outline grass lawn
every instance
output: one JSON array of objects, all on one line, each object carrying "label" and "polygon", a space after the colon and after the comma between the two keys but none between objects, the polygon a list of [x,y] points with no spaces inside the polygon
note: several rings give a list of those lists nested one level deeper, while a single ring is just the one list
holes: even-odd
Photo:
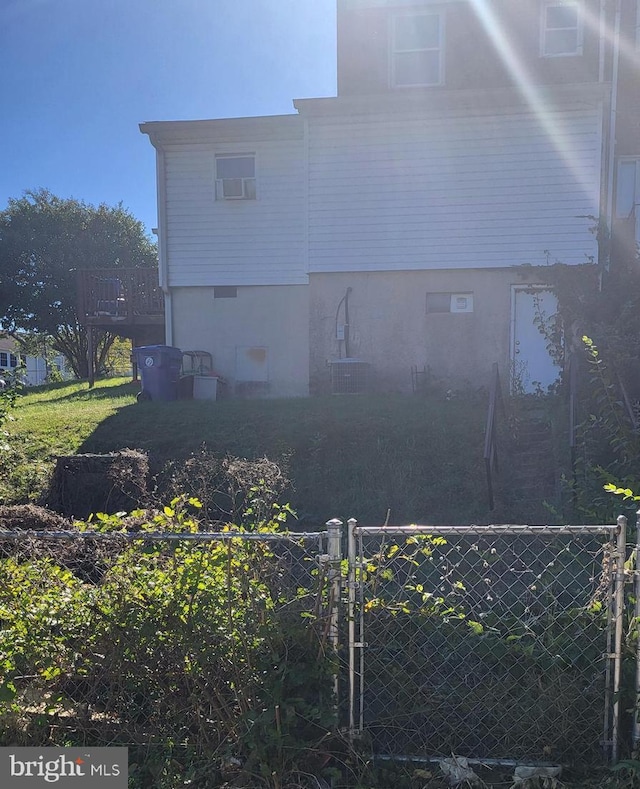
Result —
[{"label": "grass lawn", "polygon": [[[331,517],[356,517],[365,525],[381,524],[390,509],[390,522],[474,523],[491,522],[482,457],[487,399],[481,392],[464,397],[354,396],[280,400],[181,401],[170,403],[135,403],[136,386],[124,378],[98,382],[90,391],[86,383],[65,383],[27,391],[19,400],[8,428],[10,450],[0,456],[0,503],[39,499],[57,455],[85,452],[106,452],[128,447],[147,451],[154,472],[160,476],[167,463],[184,461],[205,449],[216,457],[267,458],[283,464],[292,483],[284,495],[302,517],[305,527],[317,526]],[[587,778],[573,779],[567,774],[559,786],[576,789],[614,786],[610,774],[604,769]],[[436,769],[429,766],[412,776],[411,786],[419,776],[425,788],[441,789],[444,784]],[[634,765],[621,774],[620,787],[638,785]],[[496,772],[495,787],[512,785],[508,774]],[[379,787],[399,786],[397,773],[385,781],[381,776]]]},{"label": "grass lawn", "polygon": [[85,383],[66,383],[28,391],[14,410],[15,421],[8,425],[16,455],[0,494],[5,502],[38,498],[56,455],[86,452],[106,452],[128,447],[147,451],[154,474],[160,472],[167,462],[186,458],[204,448],[219,457],[264,458],[283,463],[292,485],[286,496],[300,514],[317,523],[332,517],[357,517],[362,523],[382,523],[390,509],[392,523],[420,521],[460,523],[490,521],[482,457],[486,398],[480,395],[450,399],[388,395],[262,400],[182,401],[167,403],[135,403],[136,386],[122,378],[98,382],[91,391]]}]

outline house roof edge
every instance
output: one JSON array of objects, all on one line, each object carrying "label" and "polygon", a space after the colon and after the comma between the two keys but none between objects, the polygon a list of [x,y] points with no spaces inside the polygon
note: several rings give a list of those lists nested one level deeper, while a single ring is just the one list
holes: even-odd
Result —
[{"label": "house roof edge", "polygon": [[[459,109],[465,110],[527,105],[531,103],[531,95],[515,87],[483,90],[451,90],[415,89],[379,94],[297,99],[293,102],[300,115],[367,114],[384,112]],[[571,101],[598,104],[610,93],[609,83],[589,83],[532,86],[532,90],[546,107]]]}]

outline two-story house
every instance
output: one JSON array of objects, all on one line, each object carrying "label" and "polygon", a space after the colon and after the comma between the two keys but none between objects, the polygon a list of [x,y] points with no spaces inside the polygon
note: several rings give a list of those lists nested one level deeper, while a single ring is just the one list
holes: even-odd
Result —
[{"label": "two-story house", "polygon": [[540,313],[554,314],[554,297],[545,287],[545,268],[551,263],[608,265],[608,245],[599,245],[598,226],[616,230],[619,249],[633,256],[640,228],[635,207],[640,197],[640,1],[631,0],[338,0],[338,95],[334,98],[294,100],[297,115],[141,124],[157,151],[160,281],[166,296],[166,341],[185,350],[198,348],[212,352],[215,366],[239,394],[301,395],[324,391],[411,390],[411,371],[426,369],[450,386],[486,384],[493,362],[528,391],[551,384],[559,374],[537,325]]}]

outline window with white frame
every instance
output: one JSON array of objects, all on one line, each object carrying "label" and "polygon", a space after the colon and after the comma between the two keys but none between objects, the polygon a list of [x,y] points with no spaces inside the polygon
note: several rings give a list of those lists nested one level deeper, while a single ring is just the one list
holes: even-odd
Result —
[{"label": "window with white frame", "polygon": [[12,353],[6,352],[0,352],[0,368],[16,368],[18,365],[18,357]]},{"label": "window with white frame", "polygon": [[251,200],[256,199],[255,154],[216,155],[215,161],[216,175],[216,199],[221,200]]},{"label": "window with white frame", "polygon": [[566,0],[562,2],[545,2],[542,7],[541,34],[541,55],[545,57],[556,57],[581,55],[583,47],[583,31],[582,16],[579,2],[573,2]]},{"label": "window with white frame", "polygon": [[393,87],[432,86],[443,84],[444,78],[444,21],[442,11],[424,13],[400,14],[392,17],[391,42],[391,83]]},{"label": "window with white frame", "polygon": [[446,292],[428,292],[426,296],[426,311],[428,314],[435,313],[470,313],[474,311],[473,306],[473,293],[469,292],[458,293]]}]

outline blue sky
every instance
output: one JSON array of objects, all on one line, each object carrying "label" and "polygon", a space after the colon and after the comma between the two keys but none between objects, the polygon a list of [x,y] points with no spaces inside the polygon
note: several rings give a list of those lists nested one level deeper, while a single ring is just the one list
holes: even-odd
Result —
[{"label": "blue sky", "polygon": [[142,121],[236,117],[294,112],[291,99],[335,95],[335,0],[0,0],[0,209],[28,189],[43,187],[62,197],[74,197],[92,203],[122,203],[150,229],[156,225],[155,161],[153,148],[137,127]]}]

